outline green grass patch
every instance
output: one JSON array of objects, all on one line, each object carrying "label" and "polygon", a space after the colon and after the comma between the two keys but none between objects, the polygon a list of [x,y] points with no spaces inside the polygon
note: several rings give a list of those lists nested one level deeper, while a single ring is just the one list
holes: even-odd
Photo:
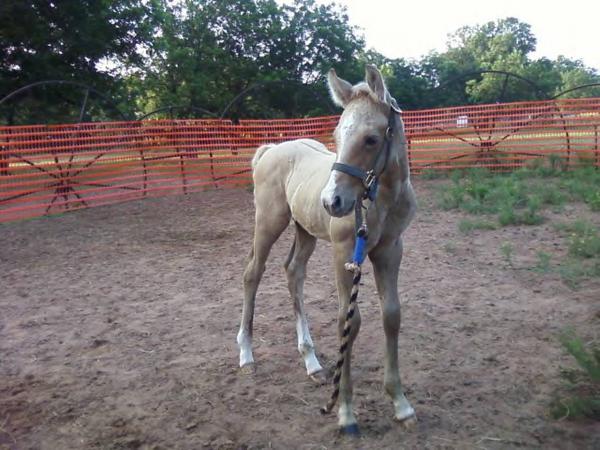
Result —
[{"label": "green grass patch", "polygon": [[562,223],[554,225],[555,229],[565,233],[568,245],[568,258],[559,265],[558,271],[565,283],[572,288],[576,288],[582,280],[596,277],[600,277],[600,230],[594,225],[584,220],[577,220],[570,223]]},{"label": "green grass patch", "polygon": [[600,277],[600,260],[596,260],[589,262],[571,258],[565,261],[558,267],[558,271],[564,283],[571,288],[574,289],[578,288],[581,282],[587,279]]},{"label": "green grass patch", "polygon": [[[450,183],[441,188],[438,198],[438,205],[445,210],[458,209],[473,215],[495,215],[500,226],[517,225],[538,225],[544,221],[543,210],[549,207],[559,212],[568,201],[584,201],[592,211],[600,211],[600,170],[594,167],[585,167],[567,171],[561,166],[563,159],[550,157],[547,164],[522,169],[509,174],[495,174],[480,168],[451,172]],[[463,224],[461,231],[468,230],[470,224]]]},{"label": "green grass patch", "polygon": [[600,347],[596,344],[586,344],[572,330],[568,330],[558,338],[566,351],[577,361],[577,369],[562,369],[561,376],[570,394],[568,397],[555,399],[550,406],[550,414],[556,419],[577,419],[585,417],[600,421]]}]

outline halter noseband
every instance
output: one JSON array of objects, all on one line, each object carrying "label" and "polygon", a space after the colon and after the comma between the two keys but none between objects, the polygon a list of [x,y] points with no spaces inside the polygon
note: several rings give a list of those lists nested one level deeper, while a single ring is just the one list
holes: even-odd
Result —
[{"label": "halter noseband", "polygon": [[[400,114],[400,109],[392,103],[388,121],[388,125],[385,133],[384,144],[375,156],[370,169],[366,171],[358,167],[344,163],[334,162],[331,171],[335,170],[360,179],[365,190],[363,195],[363,199],[368,199],[374,201],[377,193],[378,183],[378,179],[385,170],[391,147],[394,133],[395,114]],[[383,154],[385,158],[383,167],[378,175],[375,171]]]}]

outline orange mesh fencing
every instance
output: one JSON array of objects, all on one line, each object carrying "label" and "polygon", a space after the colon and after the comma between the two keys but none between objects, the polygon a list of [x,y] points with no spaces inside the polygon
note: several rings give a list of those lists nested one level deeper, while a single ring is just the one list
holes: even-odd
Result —
[{"label": "orange mesh fencing", "polygon": [[[250,161],[256,148],[263,143],[275,143],[298,138],[314,138],[334,149],[332,134],[339,116],[328,116],[308,119],[244,120],[237,124],[219,119],[146,121],[0,127],[0,222],[32,217],[146,197],[249,184],[251,180]],[[599,137],[600,115],[600,98],[563,100],[470,106],[403,112],[411,169],[417,174],[427,170],[444,170],[473,167],[486,167],[495,171],[512,170],[548,155],[559,155],[567,167],[588,162],[600,167]]]}]

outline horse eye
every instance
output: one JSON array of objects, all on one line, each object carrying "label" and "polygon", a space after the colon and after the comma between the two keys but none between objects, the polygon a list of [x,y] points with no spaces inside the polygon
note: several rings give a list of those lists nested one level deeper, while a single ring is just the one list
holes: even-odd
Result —
[{"label": "horse eye", "polygon": [[372,146],[376,144],[377,142],[377,137],[373,136],[367,136],[365,139],[366,146],[367,145]]}]

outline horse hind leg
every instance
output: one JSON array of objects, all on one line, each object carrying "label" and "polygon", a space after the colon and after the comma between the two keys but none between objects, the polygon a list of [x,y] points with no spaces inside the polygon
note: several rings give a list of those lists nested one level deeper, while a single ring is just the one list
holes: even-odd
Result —
[{"label": "horse hind leg", "polygon": [[237,337],[237,342],[240,349],[240,368],[254,363],[252,351],[253,322],[256,293],[266,266],[266,261],[273,245],[288,225],[290,218],[290,212],[287,204],[278,211],[263,209],[257,204],[255,231],[253,244],[243,276],[244,298],[240,328]]},{"label": "horse hind leg", "polygon": [[318,374],[323,374],[323,369],[316,356],[313,342],[309,330],[309,326],[304,307],[304,297],[303,290],[306,273],[306,269],[308,261],[314,250],[316,245],[316,238],[312,236],[298,224],[296,222],[296,233],[294,242],[288,258],[284,266],[288,281],[288,286],[294,306],[298,344],[298,350],[303,358],[307,373],[313,379],[318,382],[323,382],[323,377]]}]

